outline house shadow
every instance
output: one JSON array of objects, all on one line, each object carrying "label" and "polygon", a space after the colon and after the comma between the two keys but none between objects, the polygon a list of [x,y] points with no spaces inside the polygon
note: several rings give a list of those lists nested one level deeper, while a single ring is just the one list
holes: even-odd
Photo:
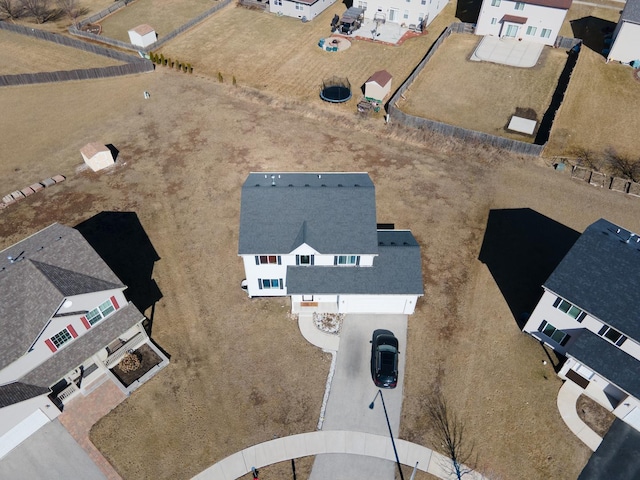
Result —
[{"label": "house shadow", "polygon": [[154,263],[160,259],[138,218],[136,212],[102,212],[79,224],[75,227],[127,287],[124,294],[143,314],[147,309],[151,308],[146,327],[150,336],[156,302],[162,298],[162,293],[152,276]]},{"label": "house shadow", "polygon": [[605,38],[610,36],[616,27],[616,23],[592,16],[582,17],[582,18],[570,21],[570,23],[574,37],[583,40],[583,46],[588,48],[603,56],[603,50],[610,48],[610,44],[607,44]]},{"label": "house shadow", "polygon": [[456,8],[455,16],[462,22],[476,24],[478,20],[482,4],[482,0],[458,0]]},{"label": "house shadow", "polygon": [[479,260],[486,265],[505,299],[518,326],[522,329],[528,317],[542,295],[542,285],[579,237],[580,233],[528,208],[510,209],[490,210],[485,233],[479,256]]}]

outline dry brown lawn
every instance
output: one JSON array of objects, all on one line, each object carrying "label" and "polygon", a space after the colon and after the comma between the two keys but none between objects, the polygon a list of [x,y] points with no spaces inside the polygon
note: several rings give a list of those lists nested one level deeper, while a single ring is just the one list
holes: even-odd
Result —
[{"label": "dry brown lawn", "polygon": [[393,89],[397,88],[409,74],[441,32],[453,19],[454,6],[450,4],[429,28],[428,34],[408,40],[401,46],[391,46],[362,40],[353,42],[350,48],[342,52],[325,52],[317,46],[319,40],[330,35],[330,23],[334,14],[344,11],[344,5],[338,1],[311,22],[303,23],[298,19],[277,16],[232,5],[225,8],[160,50],[166,56],[193,64],[195,72],[215,79],[219,71],[227,83],[235,77],[239,85],[247,85],[274,94],[321,103],[319,96],[319,87],[324,79],[335,75],[348,78],[352,87],[353,99],[342,106],[331,105],[334,109],[355,112],[355,105],[362,96],[360,89],[369,76],[378,70],[385,69],[393,75]]},{"label": "dry brown lawn", "polygon": [[161,2],[150,0],[136,0],[105,18],[99,23],[103,26],[101,35],[129,43],[128,29],[129,30],[141,24],[148,24],[153,27],[159,36],[165,35],[186,23],[193,18],[211,8],[215,5],[215,1],[209,0],[191,0],[187,1],[177,0],[165,0]]},{"label": "dry brown lawn", "polygon": [[0,42],[2,46],[0,50],[0,73],[7,75],[25,73],[31,73],[101,67],[122,64],[120,61],[51,42],[37,39],[16,33],[0,30]]},{"label": "dry brown lawn", "polygon": [[544,48],[537,65],[532,68],[520,68],[486,62],[478,62],[469,60],[482,37],[465,34],[453,34],[445,40],[405,94],[406,100],[399,103],[399,107],[406,113],[474,130],[518,140],[532,142],[532,136],[507,131],[506,127],[518,108],[535,111],[537,122],[541,120],[549,104],[559,76],[565,64],[567,55],[564,50]]}]

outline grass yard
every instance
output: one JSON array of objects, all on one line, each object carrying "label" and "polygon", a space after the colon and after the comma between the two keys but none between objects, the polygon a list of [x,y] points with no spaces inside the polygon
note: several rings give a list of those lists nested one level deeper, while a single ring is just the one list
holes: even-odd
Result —
[{"label": "grass yard", "polygon": [[532,136],[506,131],[506,127],[518,108],[534,110],[538,123],[546,111],[567,57],[565,50],[544,48],[537,65],[531,68],[519,68],[485,62],[477,62],[468,60],[482,37],[464,34],[454,34],[446,39],[405,94],[407,99],[398,105],[406,113],[474,130],[518,140],[532,142]]},{"label": "grass yard", "polygon": [[323,79],[336,75],[348,78],[352,87],[353,99],[342,105],[330,105],[333,110],[355,111],[355,106],[362,96],[360,88],[374,71],[385,69],[393,75],[393,90],[401,84],[440,33],[453,19],[453,5],[449,5],[430,27],[426,35],[408,40],[399,47],[364,41],[354,41],[349,49],[342,52],[325,52],[317,46],[319,40],[330,35],[330,23],[333,15],[342,13],[346,8],[338,1],[311,22],[303,23],[297,19],[278,16],[231,5],[159,50],[166,56],[190,63],[194,66],[194,73],[216,78],[219,71],[229,84],[234,76],[239,85],[247,85],[275,95],[321,104],[319,97],[319,88]]},{"label": "grass yard", "polygon": [[[590,453],[565,427],[555,406],[559,383],[537,342],[521,333],[487,266],[478,260],[490,211],[525,207],[579,231],[601,216],[638,232],[639,200],[593,188],[534,161],[431,137],[419,144],[397,128],[270,98],[245,88],[160,69],[154,73],[115,79],[0,89],[0,101],[9,121],[2,123],[0,190],[9,192],[54,173],[67,175],[67,181],[30,197],[0,212],[0,236],[5,247],[55,220],[72,226],[102,211],[135,212],[159,256],[152,275],[163,295],[153,312],[153,339],[170,354],[172,364],[97,424],[91,438],[125,479],[185,479],[240,449],[279,436],[315,430],[330,360],[302,339],[294,322],[288,318],[289,302],[281,299],[247,299],[238,286],[244,272],[237,251],[240,187],[249,170],[369,171],[376,185],[378,220],[411,229],[421,244],[426,295],[410,319],[401,437],[438,449],[429,442],[422,401],[433,384],[438,384],[467,422],[467,434],[478,443],[482,471],[496,478],[576,478]],[[121,151],[117,168],[99,175],[81,168],[80,146],[94,140],[112,143]],[[270,478],[283,478],[291,465],[281,464]],[[87,98],[93,98],[95,116],[82,111]],[[308,459],[300,463],[301,476],[310,468]],[[140,93],[152,92],[148,101]]]},{"label": "grass yard", "polygon": [[3,46],[0,50],[0,73],[6,75],[25,73],[32,73],[100,67],[122,64],[122,62],[101,55],[97,55],[77,49],[3,30],[0,30],[0,42]]},{"label": "grass yard", "polygon": [[215,1],[207,0],[191,0],[187,1],[175,0],[165,0],[161,2],[150,0],[137,0],[118,10],[101,21],[102,29],[101,35],[129,43],[128,30],[142,24],[148,24],[153,27],[159,36],[165,35],[176,29],[195,17],[211,8],[215,5]]},{"label": "grass yard", "polygon": [[581,21],[579,33],[589,34],[582,50],[563,103],[557,114],[545,154],[549,156],[554,155],[570,155],[578,147],[590,149],[600,153],[612,146],[620,154],[637,157],[635,142],[640,124],[637,113],[637,107],[640,103],[640,83],[632,78],[632,68],[614,62],[607,64],[601,54],[602,44],[602,34],[600,30],[602,26],[614,26],[619,16],[618,10],[606,9],[588,9],[583,5],[573,5],[569,13],[571,18],[579,21],[591,15],[593,18]]}]

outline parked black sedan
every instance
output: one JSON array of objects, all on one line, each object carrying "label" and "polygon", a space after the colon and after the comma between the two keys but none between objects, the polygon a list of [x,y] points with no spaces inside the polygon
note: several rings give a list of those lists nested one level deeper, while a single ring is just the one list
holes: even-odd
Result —
[{"label": "parked black sedan", "polygon": [[398,341],[392,332],[385,330],[375,330],[372,337],[371,370],[373,380],[375,385],[380,388],[394,388],[397,386],[398,372]]}]

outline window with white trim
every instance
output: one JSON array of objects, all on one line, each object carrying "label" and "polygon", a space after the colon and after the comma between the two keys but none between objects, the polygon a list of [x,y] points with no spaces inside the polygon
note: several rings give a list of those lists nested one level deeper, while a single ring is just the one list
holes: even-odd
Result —
[{"label": "window with white trim", "polygon": [[296,3],[295,5],[295,9],[298,10],[302,10],[304,9],[304,5],[299,3]]},{"label": "window with white trim", "polygon": [[521,2],[516,2],[515,5],[515,10],[524,10],[525,3]]},{"label": "window with white trim", "polygon": [[404,19],[408,19],[409,17],[409,11],[407,10],[405,10],[403,16]]},{"label": "window with white trim", "polygon": [[99,305],[98,307],[93,309],[86,314],[86,318],[90,325],[93,325],[109,315],[114,312],[116,308],[110,298],[108,300]]},{"label": "window with white trim", "polygon": [[615,345],[620,346],[626,341],[627,337],[622,334],[616,330],[608,326],[604,325],[603,326],[598,333],[601,337],[605,338]]},{"label": "window with white trim", "polygon": [[314,265],[314,256],[312,255],[297,255],[296,258],[296,264],[299,265]]},{"label": "window with white trim", "polygon": [[421,0],[421,5],[426,5],[426,0]]},{"label": "window with white trim", "polygon": [[283,280],[281,279],[258,279],[259,287],[261,289],[283,289]]},{"label": "window with white trim", "polygon": [[498,7],[500,6],[501,2],[501,0],[492,0],[491,2],[491,6]]},{"label": "window with white trim", "polygon": [[495,25],[497,22],[497,18],[492,18],[491,21],[491,25]]},{"label": "window with white trim", "polygon": [[56,348],[59,348],[73,338],[71,334],[67,328],[64,328],[64,329],[50,338],[51,342],[55,345]]},{"label": "window with white trim", "polygon": [[340,255],[334,257],[334,264],[337,265],[359,265],[359,261],[360,257],[356,255]]},{"label": "window with white trim", "polygon": [[544,38],[550,38],[551,30],[549,29],[545,29],[543,28],[541,32],[541,37]]},{"label": "window with white trim", "polygon": [[566,345],[566,344],[570,338],[570,336],[561,330],[557,329],[556,327],[549,323],[544,319],[538,330],[538,331],[542,333],[553,340],[557,343],[562,346]]},{"label": "window with white trim", "polygon": [[281,264],[281,256],[277,255],[259,255],[255,257],[256,261],[256,265],[273,264]]},{"label": "window with white trim", "polygon": [[537,27],[532,26],[528,26],[526,31],[526,35],[531,35],[531,36],[535,35],[536,31],[537,31]]},{"label": "window with white trim", "polygon": [[582,322],[587,314],[577,307],[570,303],[558,297],[555,301],[553,305],[556,308],[565,313],[579,322]]}]

